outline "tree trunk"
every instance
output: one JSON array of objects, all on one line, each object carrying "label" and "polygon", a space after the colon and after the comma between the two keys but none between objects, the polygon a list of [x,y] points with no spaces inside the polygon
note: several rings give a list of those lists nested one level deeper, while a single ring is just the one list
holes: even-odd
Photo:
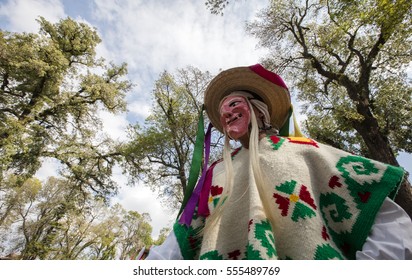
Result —
[{"label": "tree trunk", "polygon": [[395,199],[395,202],[403,208],[408,214],[411,218],[412,220],[412,214],[411,216],[412,210],[412,193],[411,191],[412,187],[410,182],[409,182],[407,177],[405,177],[401,185],[398,193]]}]

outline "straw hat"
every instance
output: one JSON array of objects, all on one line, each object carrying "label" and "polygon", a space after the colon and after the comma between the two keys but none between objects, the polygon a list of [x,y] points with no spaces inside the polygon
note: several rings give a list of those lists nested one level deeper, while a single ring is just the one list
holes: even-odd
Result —
[{"label": "straw hat", "polygon": [[232,92],[240,90],[247,91],[259,96],[265,104],[267,104],[272,126],[279,130],[285,123],[285,121],[289,119],[291,106],[291,101],[289,91],[286,85],[280,76],[264,68],[259,64],[247,67],[237,67],[226,70],[217,75],[210,83],[205,91],[204,100],[205,109],[213,126],[223,133],[222,127],[220,121],[219,105],[221,100]]}]

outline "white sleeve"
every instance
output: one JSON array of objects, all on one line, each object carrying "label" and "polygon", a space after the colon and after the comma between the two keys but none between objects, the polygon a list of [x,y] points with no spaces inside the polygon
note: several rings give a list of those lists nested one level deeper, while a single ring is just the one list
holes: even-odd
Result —
[{"label": "white sleeve", "polygon": [[180,250],[174,231],[172,231],[161,245],[150,248],[148,256],[147,255],[146,260],[182,260],[183,258],[181,254]]},{"label": "white sleeve", "polygon": [[388,260],[408,260],[412,259],[412,223],[411,219],[401,207],[388,198],[386,198],[381,208],[376,217],[375,222],[368,237],[361,250],[356,252],[356,259],[361,260],[371,260],[375,259]]}]

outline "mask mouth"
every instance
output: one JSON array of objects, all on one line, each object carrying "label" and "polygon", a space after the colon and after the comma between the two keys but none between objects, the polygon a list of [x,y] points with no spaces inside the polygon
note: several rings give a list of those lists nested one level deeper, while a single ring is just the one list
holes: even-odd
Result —
[{"label": "mask mouth", "polygon": [[229,125],[236,121],[242,117],[242,114],[239,114],[234,117],[230,119],[225,123],[228,125]]}]

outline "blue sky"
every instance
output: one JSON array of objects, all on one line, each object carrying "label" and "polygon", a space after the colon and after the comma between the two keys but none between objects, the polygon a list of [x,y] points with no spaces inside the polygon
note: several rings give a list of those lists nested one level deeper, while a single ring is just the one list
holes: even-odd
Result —
[{"label": "blue sky", "polygon": [[[117,0],[0,0],[0,29],[16,32],[37,32],[39,27],[35,19],[42,16],[53,23],[68,16],[78,21],[84,22],[96,27],[103,41],[97,48],[98,55],[116,63],[128,62],[129,79],[136,85],[127,97],[128,105],[128,113],[114,116],[107,113],[100,113],[104,123],[104,130],[115,139],[126,139],[126,126],[132,123],[141,122],[148,116],[150,108],[151,92],[155,81],[164,70],[172,71],[191,65],[205,71],[216,73],[221,69],[244,65],[253,65],[267,52],[257,48],[257,40],[244,32],[245,21],[253,19],[257,11],[267,6],[268,0],[231,1],[223,17],[211,15],[204,5],[205,0]],[[132,188],[126,186],[126,180],[120,170],[116,170],[116,179],[122,187],[116,201],[121,203],[126,209],[149,213],[152,217],[153,235],[157,236],[161,228],[172,225],[175,214],[163,208],[149,188],[140,185]],[[37,175],[44,178],[53,174],[55,163],[47,160]],[[412,174],[412,155],[402,153],[399,158],[401,164]],[[305,118],[298,115],[298,119]]]}]

